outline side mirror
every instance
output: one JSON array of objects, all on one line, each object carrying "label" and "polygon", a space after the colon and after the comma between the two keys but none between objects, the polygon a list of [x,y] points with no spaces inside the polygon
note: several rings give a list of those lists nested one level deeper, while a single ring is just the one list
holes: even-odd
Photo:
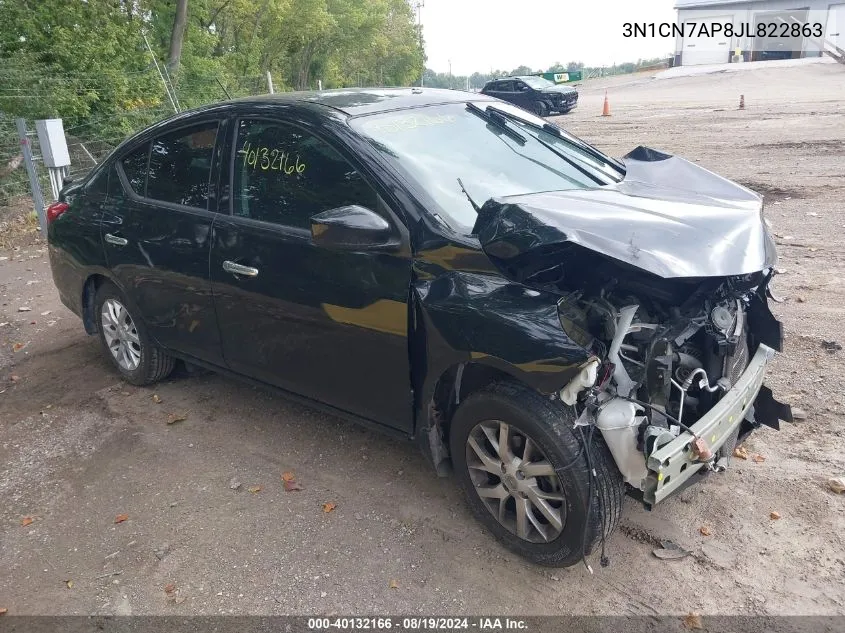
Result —
[{"label": "side mirror", "polygon": [[312,241],[316,245],[335,250],[379,250],[398,246],[399,242],[394,237],[390,224],[382,217],[370,209],[357,205],[350,205],[321,212],[311,217],[311,231]]}]

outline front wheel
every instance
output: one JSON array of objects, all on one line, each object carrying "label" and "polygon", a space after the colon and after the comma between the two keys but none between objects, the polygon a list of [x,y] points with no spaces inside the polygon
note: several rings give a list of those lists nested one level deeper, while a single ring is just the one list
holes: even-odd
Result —
[{"label": "front wheel", "polygon": [[131,312],[127,301],[117,287],[111,283],[106,282],[99,287],[95,297],[96,315],[98,322],[100,339],[107,355],[127,382],[140,386],[150,384],[164,379],[173,371],[175,360],[152,341],[139,317]]},{"label": "front wheel", "polygon": [[[573,426],[574,418],[570,410],[519,384],[503,382],[493,384],[469,396],[459,407],[453,418],[450,431],[450,446],[454,469],[474,514],[506,547],[537,564],[565,567],[578,563],[584,554],[589,554],[603,534],[608,537],[619,521],[624,487],[622,478],[601,438],[596,435],[585,442]],[[590,481],[590,461],[596,474]],[[587,429],[583,437],[599,431]]]},{"label": "front wheel", "polygon": [[540,117],[546,117],[549,113],[549,109],[545,102],[540,101],[535,104],[534,109],[536,115]]}]

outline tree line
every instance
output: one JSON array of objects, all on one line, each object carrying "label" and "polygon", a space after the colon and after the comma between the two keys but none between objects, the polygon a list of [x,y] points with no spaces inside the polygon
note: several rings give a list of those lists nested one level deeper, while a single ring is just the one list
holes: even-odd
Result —
[{"label": "tree line", "polygon": [[[267,91],[266,73],[270,71],[277,90],[316,88],[318,78],[324,88],[358,85],[411,85],[418,80],[423,68],[423,46],[413,11],[407,0],[86,0],[9,0],[0,2],[0,115],[34,118],[61,116],[68,127],[97,116],[161,107],[164,111],[172,106],[163,85],[166,80],[183,107],[234,96]],[[133,121],[126,119],[124,127],[136,127]]]}]

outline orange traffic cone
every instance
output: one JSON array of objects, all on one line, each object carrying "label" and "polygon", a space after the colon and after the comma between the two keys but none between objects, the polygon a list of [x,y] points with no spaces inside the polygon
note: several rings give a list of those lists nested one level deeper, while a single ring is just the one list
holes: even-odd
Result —
[{"label": "orange traffic cone", "polygon": [[607,92],[606,92],[604,100],[602,115],[603,117],[607,117],[611,116],[609,103],[608,99]]},{"label": "orange traffic cone", "polygon": [[745,102],[744,95],[741,95],[740,97],[739,108],[740,110],[744,110],[745,108]]}]

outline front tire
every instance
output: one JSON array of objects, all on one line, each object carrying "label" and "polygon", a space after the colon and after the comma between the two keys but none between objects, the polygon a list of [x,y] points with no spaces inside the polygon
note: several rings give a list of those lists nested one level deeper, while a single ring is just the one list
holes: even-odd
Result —
[{"label": "front tire", "polygon": [[546,117],[549,113],[549,109],[547,105],[543,101],[538,101],[534,106],[534,110],[536,115],[540,117]]},{"label": "front tire", "polygon": [[174,368],[175,360],[151,340],[142,321],[128,306],[129,304],[119,289],[111,283],[105,282],[98,288],[95,298],[95,315],[97,319],[100,340],[106,354],[127,382],[140,386],[151,384],[166,378]]},{"label": "front tire", "polygon": [[597,434],[589,442],[591,459],[596,475],[591,483],[585,447],[580,435],[574,428],[574,415],[570,407],[564,407],[519,384],[501,381],[472,394],[460,405],[453,418],[450,431],[450,446],[455,473],[475,516],[509,549],[536,564],[566,568],[579,562],[584,554],[589,554],[604,532],[606,538],[618,524],[625,484],[597,430],[588,429],[584,432]]}]

